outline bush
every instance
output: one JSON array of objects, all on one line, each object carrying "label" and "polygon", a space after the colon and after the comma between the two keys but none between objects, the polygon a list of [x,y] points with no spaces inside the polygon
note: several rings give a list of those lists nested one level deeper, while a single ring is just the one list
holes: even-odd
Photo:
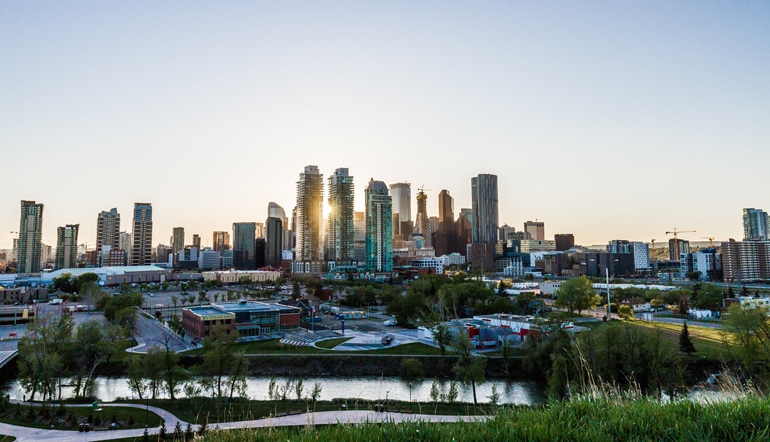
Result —
[{"label": "bush", "polygon": [[401,373],[404,378],[416,379],[420,379],[424,377],[424,371],[422,362],[416,359],[412,358],[404,358],[401,363]]}]

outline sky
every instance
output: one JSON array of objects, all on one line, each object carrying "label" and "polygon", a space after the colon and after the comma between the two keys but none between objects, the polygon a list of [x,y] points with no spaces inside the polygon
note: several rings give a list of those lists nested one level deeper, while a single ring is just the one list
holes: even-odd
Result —
[{"label": "sky", "polygon": [[455,212],[471,205],[470,178],[484,172],[498,175],[499,219],[520,231],[527,220],[544,221],[547,236],[572,232],[579,245],[603,244],[612,239],[665,242],[668,230],[696,230],[682,238],[742,239],[742,207],[770,208],[770,2],[662,1],[628,2],[606,1],[381,1],[254,1],[0,2],[0,171],[4,184],[0,196],[0,248],[10,248],[19,224],[20,200],[44,202],[43,243],[55,246],[57,226],[80,223],[79,242],[94,247],[97,213],[116,207],[122,215],[122,230],[129,231],[133,202],[151,202],[154,220],[153,242],[168,244],[174,226],[184,226],[188,244],[195,232],[210,246],[213,230],[232,230],[232,222],[265,221],[269,201],[279,203],[289,215],[295,204],[296,181],[306,165],[317,165],[325,179],[338,167],[347,167],[355,178],[357,210],[364,210],[364,189],[371,177],[389,184],[404,181],[427,190],[429,215],[438,215],[437,193],[446,188],[455,199]]}]

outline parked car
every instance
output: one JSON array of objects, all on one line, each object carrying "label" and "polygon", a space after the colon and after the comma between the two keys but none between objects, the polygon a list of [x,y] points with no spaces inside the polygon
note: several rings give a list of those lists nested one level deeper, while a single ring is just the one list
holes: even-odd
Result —
[{"label": "parked car", "polygon": [[384,321],[384,325],[387,326],[393,326],[397,325],[397,321],[394,319],[391,319]]}]

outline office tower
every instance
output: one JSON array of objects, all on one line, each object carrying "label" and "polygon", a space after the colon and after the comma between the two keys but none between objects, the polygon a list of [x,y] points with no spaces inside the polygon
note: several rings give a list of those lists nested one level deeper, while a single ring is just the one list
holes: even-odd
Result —
[{"label": "office tower", "polygon": [[422,237],[422,242],[421,247],[418,243],[418,248],[428,248],[432,247],[432,231],[431,231],[429,218],[427,214],[427,194],[420,188],[417,197],[417,214],[415,220],[415,225],[413,233],[413,237]]},{"label": "office tower", "polygon": [[185,246],[185,235],[183,227],[174,227],[172,231],[171,246],[173,257],[173,262],[175,265],[178,261],[179,256],[178,255],[180,251],[184,250]]},{"label": "office tower", "polygon": [[33,201],[21,201],[21,209],[19,234],[18,249],[18,265],[17,270],[18,274],[35,273],[40,272],[41,264],[42,223],[44,204]]},{"label": "office tower", "polygon": [[198,250],[202,250],[201,247],[201,239],[199,235],[197,234],[193,234],[192,241],[192,246],[198,249]]},{"label": "office tower", "polygon": [[306,166],[297,183],[296,230],[296,237],[295,260],[300,262],[323,261],[323,176],[315,165]]},{"label": "office tower", "polygon": [[281,246],[282,250],[292,250],[292,234],[288,219],[283,208],[275,202],[270,202],[268,208],[268,218],[277,218],[281,220],[282,236],[282,241]]},{"label": "office tower", "polygon": [[650,268],[650,264],[649,247],[647,243],[641,242],[632,242],[630,251],[633,256],[634,267],[634,271],[637,273],[649,270]]},{"label": "office tower", "polygon": [[225,251],[230,249],[230,236],[228,232],[224,231],[213,231],[213,238],[212,249],[216,251],[221,253]]},{"label": "office tower", "polygon": [[283,237],[283,222],[281,218],[270,216],[266,221],[266,265],[275,268],[280,268],[282,263]]},{"label": "office tower", "polygon": [[744,241],[768,241],[768,213],[760,209],[748,208],[743,208]]},{"label": "office tower", "polygon": [[390,193],[393,203],[393,215],[392,219],[397,223],[393,225],[394,235],[400,235],[402,240],[407,240],[409,235],[413,232],[411,212],[411,188],[409,183],[404,182],[402,183],[395,183],[390,186]]},{"label": "office tower", "polygon": [[554,238],[556,246],[556,251],[566,251],[574,247],[575,243],[573,234],[555,234]]},{"label": "office tower", "polygon": [[356,211],[354,214],[354,260],[361,266],[366,260],[366,221],[365,212],[360,212]]},{"label": "office tower", "polygon": [[113,208],[109,211],[103,211],[98,215],[97,224],[97,230],[96,247],[97,255],[101,258],[104,245],[105,246],[109,246],[111,250],[116,250],[120,248],[120,216],[116,208]]},{"label": "office tower", "polygon": [[354,186],[353,177],[349,175],[348,168],[338,168],[328,179],[328,201],[330,208],[327,227],[327,243],[326,260],[340,264],[353,262],[354,240]]},{"label": "office tower", "polygon": [[77,240],[78,238],[79,224],[75,224],[57,228],[57,243],[55,259],[55,265],[56,269],[71,268],[77,267],[77,252],[78,245]]},{"label": "office tower", "polygon": [[490,174],[481,174],[471,179],[472,189],[472,208],[473,212],[472,235],[471,239],[473,243],[491,243],[496,244],[498,233],[498,199],[497,176]]},{"label": "office tower", "polygon": [[265,267],[266,263],[266,250],[267,246],[265,238],[255,238],[254,253],[254,265],[255,269],[260,269]]},{"label": "office tower", "polygon": [[456,222],[457,234],[457,250],[461,255],[466,256],[467,254],[467,245],[471,243],[472,237],[473,213],[472,209],[466,208],[462,208]]},{"label": "office tower", "polygon": [[265,238],[264,223],[258,222],[256,223],[255,224],[255,238]]},{"label": "office tower", "polygon": [[545,238],[544,222],[532,221],[528,221],[524,223],[524,231],[530,234],[533,240],[544,240]]},{"label": "office tower", "polygon": [[125,252],[125,261],[122,265],[124,266],[132,263],[133,241],[131,233],[125,232],[119,232],[119,249],[124,250]]},{"label": "office tower", "polygon": [[388,193],[388,187],[381,181],[375,181],[371,179],[365,192],[366,212],[366,270],[377,272],[391,272],[393,257],[392,250],[392,201]]},{"label": "office tower", "polygon": [[504,241],[508,239],[510,239],[508,235],[515,233],[515,228],[511,226],[507,225],[507,223],[500,227],[499,228],[498,240],[500,241]]},{"label": "office tower", "polygon": [[152,208],[150,203],[135,203],[133,218],[133,229],[132,233],[133,243],[131,259],[131,266],[148,265],[152,263]]},{"label": "office tower", "polygon": [[257,222],[241,222],[233,224],[233,267],[238,270],[252,270],[256,269],[256,256],[255,251],[256,229]]},{"label": "office tower", "polygon": [[440,256],[452,253],[457,252],[457,235],[454,218],[454,201],[448,190],[443,189],[438,196],[438,207],[439,211],[437,231],[433,236],[433,244],[436,256]]}]

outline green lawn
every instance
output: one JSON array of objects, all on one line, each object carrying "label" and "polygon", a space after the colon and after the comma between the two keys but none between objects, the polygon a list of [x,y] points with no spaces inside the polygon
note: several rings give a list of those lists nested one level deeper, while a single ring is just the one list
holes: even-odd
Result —
[{"label": "green lawn", "polygon": [[[715,360],[724,360],[729,358],[730,354],[722,335],[722,330],[705,327],[696,326],[688,324],[688,331],[695,347],[697,352],[696,355]],[[679,338],[683,326],[679,324],[673,324],[642,321],[633,321],[631,323],[637,326],[649,329],[659,329],[678,346]]]},{"label": "green lawn", "polygon": [[343,343],[353,338],[347,338],[337,338],[329,339],[317,342],[315,346],[325,349],[332,349],[338,345]]},{"label": "green lawn", "polygon": [[53,406],[41,407],[17,406],[13,405],[9,407],[0,414],[0,422],[16,425],[39,428],[50,428],[66,430],[78,430],[78,422],[84,422],[90,418],[92,427],[108,426],[112,419],[116,420],[118,429],[145,428],[145,419],[150,427],[160,426],[161,418],[152,412],[147,413],[146,410],[124,407],[104,407],[99,411],[94,411],[89,407]]},{"label": "green lawn", "polygon": [[11,436],[3,435],[0,434],[0,442],[12,442],[16,440],[16,438]]}]

